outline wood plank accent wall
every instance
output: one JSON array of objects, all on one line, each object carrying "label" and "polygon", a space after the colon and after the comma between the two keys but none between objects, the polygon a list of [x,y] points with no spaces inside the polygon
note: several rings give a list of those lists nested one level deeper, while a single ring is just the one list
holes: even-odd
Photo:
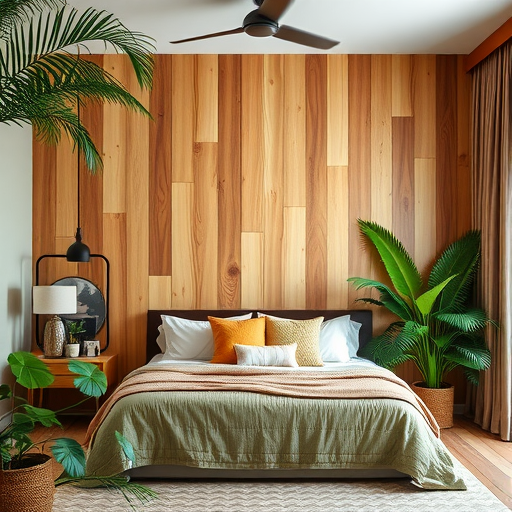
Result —
[{"label": "wood plank accent wall", "polygon": [[[102,252],[111,260],[111,350],[120,353],[120,376],[144,362],[145,315],[148,308],[351,308],[358,294],[345,281],[353,275],[384,277],[377,259],[363,248],[355,219],[373,219],[394,230],[424,270],[443,247],[470,227],[469,148],[469,81],[462,56],[399,55],[157,55],[153,93],[140,95],[122,55],[94,57],[137,93],[152,112],[153,121],[110,105],[89,107],[83,116],[105,158],[104,172],[91,178],[83,172],[81,206],[85,241],[93,252]],[[62,252],[72,240],[76,217],[76,159],[64,142],[60,148],[46,148],[34,142],[34,261],[42,253]],[[45,268],[43,278],[48,282],[77,272],[70,264]],[[81,264],[78,273],[100,284],[104,278],[100,269]],[[375,318],[375,330],[382,329],[390,317],[379,311]],[[416,376],[411,369],[400,370],[409,380]]]}]

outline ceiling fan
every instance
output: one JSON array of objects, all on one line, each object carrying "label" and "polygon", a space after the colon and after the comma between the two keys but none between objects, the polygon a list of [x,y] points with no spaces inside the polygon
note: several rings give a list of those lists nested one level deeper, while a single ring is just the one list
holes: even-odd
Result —
[{"label": "ceiling fan", "polygon": [[279,25],[278,20],[294,0],[253,0],[258,7],[257,9],[250,12],[244,19],[241,27],[231,30],[213,33],[170,42],[175,44],[240,33],[244,32],[251,36],[258,37],[266,37],[270,36],[311,47],[321,49],[329,49],[338,44],[339,42],[285,25]]}]

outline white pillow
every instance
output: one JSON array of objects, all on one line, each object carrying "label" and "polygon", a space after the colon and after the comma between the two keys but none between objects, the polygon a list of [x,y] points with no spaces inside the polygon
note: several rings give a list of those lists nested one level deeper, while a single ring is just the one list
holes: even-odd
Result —
[{"label": "white pillow", "polygon": [[255,346],[235,344],[234,346],[237,357],[237,364],[243,366],[269,366],[292,367],[299,367],[295,356],[297,347],[297,343],[286,345],[262,346]]},{"label": "white pillow", "polygon": [[[161,315],[164,340],[164,346],[166,355],[173,359],[188,360],[203,360],[208,361],[212,359],[214,352],[214,348],[213,333],[209,321],[197,321],[166,315]],[[252,312],[244,315],[229,317],[228,320],[245,320],[252,317]],[[160,334],[157,339],[157,342],[162,349],[162,340]]]},{"label": "white pillow", "polygon": [[[329,320],[325,321],[321,324],[319,341],[320,355],[324,362],[348,362],[352,357],[356,357],[359,346],[359,330],[362,324],[351,320],[349,315],[345,315]],[[269,318],[278,318],[258,312],[258,317],[265,316],[269,316]],[[285,320],[291,319],[280,318]]]}]

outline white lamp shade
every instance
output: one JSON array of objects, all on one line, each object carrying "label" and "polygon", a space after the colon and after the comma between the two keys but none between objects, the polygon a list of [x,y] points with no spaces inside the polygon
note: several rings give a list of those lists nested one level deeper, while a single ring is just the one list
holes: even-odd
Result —
[{"label": "white lamp shade", "polygon": [[77,312],[77,286],[60,286],[33,286],[33,314],[73,314]]}]

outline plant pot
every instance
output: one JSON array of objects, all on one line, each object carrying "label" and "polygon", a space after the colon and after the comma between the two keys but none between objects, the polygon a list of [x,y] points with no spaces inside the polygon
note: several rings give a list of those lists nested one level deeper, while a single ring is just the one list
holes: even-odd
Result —
[{"label": "plant pot", "polygon": [[440,428],[451,428],[453,424],[454,394],[454,386],[444,383],[442,388],[427,388],[423,382],[415,382],[410,385],[415,393],[416,393],[429,409],[436,420]]},{"label": "plant pot", "polygon": [[65,356],[69,358],[78,357],[80,354],[80,346],[79,342],[74,344],[69,344],[65,345]]},{"label": "plant pot", "polygon": [[30,454],[23,457],[27,462],[27,467],[23,467],[18,469],[0,470],[0,510],[12,512],[51,512],[53,507],[54,495],[55,489],[53,475],[52,459],[48,455],[40,454]]}]

